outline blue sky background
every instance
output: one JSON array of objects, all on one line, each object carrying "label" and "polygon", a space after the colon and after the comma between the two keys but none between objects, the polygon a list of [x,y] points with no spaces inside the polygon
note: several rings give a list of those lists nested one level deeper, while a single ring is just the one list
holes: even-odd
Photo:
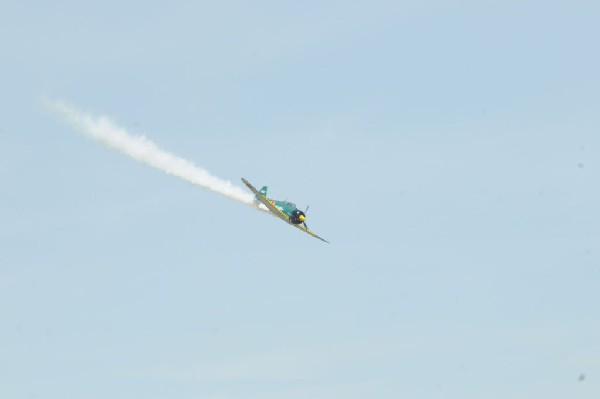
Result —
[{"label": "blue sky background", "polygon": [[[600,56],[598,50],[600,4],[590,1],[273,2],[140,2],[2,1],[0,10],[0,398],[179,398],[184,399],[409,398],[597,398],[600,393],[600,210]],[[122,126],[236,184],[244,176],[256,185],[269,184],[271,196],[310,206],[309,227],[333,243],[329,246],[249,208],[137,163],[78,134],[42,107],[42,95],[67,100],[97,115],[107,115]]]}]

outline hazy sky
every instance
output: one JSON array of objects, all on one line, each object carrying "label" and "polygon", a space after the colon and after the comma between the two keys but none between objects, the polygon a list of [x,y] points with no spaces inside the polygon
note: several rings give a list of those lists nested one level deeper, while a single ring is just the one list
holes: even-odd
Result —
[{"label": "hazy sky", "polygon": [[[0,7],[0,397],[15,399],[198,399],[597,398],[600,393],[600,83],[600,3],[593,1],[240,1],[205,2],[3,1]],[[95,116],[107,116],[133,134],[147,136],[161,147],[239,186],[242,176],[257,186],[268,185],[270,196],[310,206],[307,222],[312,230],[332,242],[328,245],[248,207],[134,161],[79,134],[42,106],[42,97],[65,100]]]}]

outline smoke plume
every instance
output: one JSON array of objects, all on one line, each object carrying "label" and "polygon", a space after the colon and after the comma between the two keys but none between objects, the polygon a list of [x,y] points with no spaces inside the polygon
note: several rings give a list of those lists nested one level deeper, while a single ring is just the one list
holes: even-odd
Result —
[{"label": "smoke plume", "polygon": [[186,160],[161,149],[154,143],[143,136],[135,136],[105,117],[94,117],[81,111],[70,105],[60,101],[54,101],[45,99],[44,104],[51,110],[57,113],[77,131],[107,146],[123,153],[140,162],[182,179],[188,182],[213,191],[231,199],[250,205],[255,205],[254,196],[243,188],[234,185],[230,182],[212,175],[207,171]]}]

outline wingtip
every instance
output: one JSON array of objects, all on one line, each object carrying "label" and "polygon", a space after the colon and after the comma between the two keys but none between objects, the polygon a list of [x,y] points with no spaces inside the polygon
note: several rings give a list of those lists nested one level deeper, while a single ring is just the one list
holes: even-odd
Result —
[{"label": "wingtip", "polygon": [[315,237],[324,242],[330,244],[330,242],[326,240],[319,236],[315,236]]}]

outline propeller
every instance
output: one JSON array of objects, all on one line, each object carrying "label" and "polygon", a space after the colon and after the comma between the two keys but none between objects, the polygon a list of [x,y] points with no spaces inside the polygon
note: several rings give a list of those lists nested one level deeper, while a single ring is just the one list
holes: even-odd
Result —
[{"label": "propeller", "polygon": [[[305,216],[307,213],[310,205],[307,205],[306,210],[304,212]],[[308,231],[309,229],[306,223],[304,221],[303,224],[304,226]]]}]

